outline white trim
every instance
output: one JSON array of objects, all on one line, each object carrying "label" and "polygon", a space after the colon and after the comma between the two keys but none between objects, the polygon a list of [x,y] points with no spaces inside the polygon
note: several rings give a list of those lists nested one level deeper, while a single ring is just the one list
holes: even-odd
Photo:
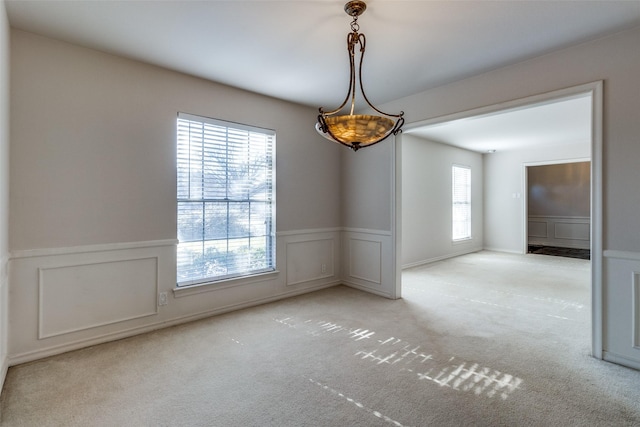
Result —
[{"label": "white trim", "polygon": [[154,302],[159,292],[160,287],[159,268],[160,260],[158,256],[149,256],[151,257],[129,258],[121,260],[108,260],[96,262],[88,262],[59,265],[44,268],[39,266],[38,270],[38,340],[64,335],[86,330],[146,317],[158,315],[159,312],[157,302],[154,306],[152,311],[130,315],[125,317],[98,322],[94,322],[86,325],[78,326],[74,328],[56,331],[55,333],[45,333],[45,295],[44,291],[46,286],[44,278],[44,273],[49,270],[55,270],[79,267],[112,264],[126,262],[153,260],[155,265],[155,279]]},{"label": "white trim", "polygon": [[314,287],[282,293],[265,298],[259,298],[241,303],[224,306],[216,309],[188,315],[180,317],[174,319],[140,327],[135,327],[122,331],[100,335],[102,336],[78,340],[73,342],[50,347],[40,350],[35,350],[13,355],[8,360],[8,366],[12,366],[75,350],[132,336],[198,320],[233,311],[260,305],[311,292],[335,286],[340,284],[340,282],[333,282]]},{"label": "white trim", "polygon": [[640,308],[639,304],[640,296],[640,274],[636,271],[632,271],[632,291],[631,289],[632,296],[631,300],[632,316],[632,347],[636,350],[640,350],[640,331],[638,327],[640,323]]},{"label": "white trim", "polygon": [[535,161],[523,163],[527,166],[540,166],[560,164],[574,163],[585,162],[590,162],[592,158],[586,157],[588,158],[573,158],[561,159],[542,161]]},{"label": "white trim", "polygon": [[[382,285],[382,267],[384,262],[383,255],[383,242],[379,240],[369,240],[362,238],[351,237],[349,244],[349,263],[348,267],[349,271],[348,277],[357,279],[377,285]],[[379,257],[379,270],[377,271],[378,279],[374,280],[361,276],[352,273],[353,265],[353,241],[366,242],[376,244],[378,249]]]},{"label": "white trim", "polygon": [[397,172],[397,167],[402,164],[402,133],[400,133],[393,139],[391,166],[391,190],[392,194],[391,205],[391,226],[392,230],[391,237],[391,255],[392,277],[394,281],[392,297],[397,299],[402,297],[402,221],[397,219],[402,217],[402,174]]},{"label": "white trim", "polygon": [[0,391],[4,384],[9,367],[8,352],[8,320],[9,322],[8,309],[9,305],[8,300],[8,289],[9,285],[8,270],[8,266],[9,258],[8,254],[5,254],[0,257],[0,298],[0,313],[2,313],[2,319],[0,319],[0,341],[0,349],[4,350],[4,352],[0,354]]},{"label": "white trim", "polygon": [[602,359],[609,362],[629,367],[640,371],[640,363],[636,360],[632,359],[609,352],[605,351],[602,351]]},{"label": "white trim", "polygon": [[250,132],[261,133],[267,134],[271,136],[276,136],[276,131],[273,129],[267,128],[236,122],[214,118],[183,112],[177,112],[177,118],[179,119],[188,121],[205,123],[216,126],[238,129]]},{"label": "white trim", "polygon": [[491,247],[486,246],[482,249],[488,251],[505,253],[516,254],[522,255],[522,252],[517,250],[505,249],[501,248]]},{"label": "white trim", "polygon": [[[287,266],[286,268],[287,274],[285,282],[285,286],[294,286],[319,280],[330,278],[335,276],[335,269],[334,265],[335,255],[335,246],[334,244],[336,239],[332,238],[328,238],[318,237],[319,238],[305,240],[300,242],[296,241],[285,242],[285,257],[287,260]],[[330,259],[332,260],[331,267],[331,273],[324,272],[317,276],[300,280],[289,282],[289,270],[288,266],[289,254],[289,245],[295,245],[306,244],[312,242],[330,242]],[[326,265],[324,265],[325,269]]]},{"label": "white trim", "polygon": [[342,231],[345,232],[354,233],[358,233],[374,235],[388,236],[392,236],[393,233],[391,231],[381,230],[366,229],[356,228],[343,228]]},{"label": "white trim", "polygon": [[37,257],[64,255],[84,253],[114,251],[132,249],[171,246],[175,246],[179,243],[177,239],[167,239],[165,240],[144,241],[138,242],[112,243],[69,247],[49,248],[22,250],[11,251],[9,258],[10,260]]},{"label": "white trim", "polygon": [[0,286],[4,281],[7,285],[8,283],[8,263],[10,259],[10,258],[7,253],[7,255],[1,256],[0,259]]},{"label": "white trim", "polygon": [[591,264],[592,290],[592,356],[599,359],[603,359],[603,334],[604,320],[603,315],[604,305],[602,281],[603,277],[603,260],[602,256],[603,246],[603,121],[604,96],[603,91],[604,82],[600,80],[586,85],[592,94],[592,129],[591,152]]},{"label": "white trim", "polygon": [[403,270],[428,264],[439,261],[456,257],[472,253],[475,253],[483,250],[483,248],[476,247],[467,250],[458,252],[451,254],[444,255],[432,258],[403,265],[402,268]]},{"label": "white trim", "polygon": [[268,272],[248,275],[249,276],[241,276],[218,281],[201,283],[190,285],[176,286],[173,290],[174,297],[178,298],[202,293],[222,290],[241,286],[252,285],[256,283],[274,280],[279,276],[280,271],[278,270]]},{"label": "white trim", "polygon": [[627,260],[640,261],[640,252],[636,252],[616,250],[605,250],[603,254],[604,258],[609,258]]},{"label": "white trim", "polygon": [[529,215],[528,218],[539,219],[547,219],[560,220],[560,222],[564,221],[581,220],[590,220],[590,217],[586,216],[568,216],[548,215]]},{"label": "white trim", "polygon": [[[603,273],[602,260],[603,230],[603,176],[602,172],[603,156],[603,80],[579,85],[500,103],[410,123],[404,126],[405,133],[423,126],[438,124],[465,118],[498,114],[505,110],[523,109],[533,104],[551,103],[560,99],[577,98],[590,94],[592,98],[591,178],[591,277],[592,301],[591,305],[592,331],[592,356],[599,359],[603,359],[603,301],[602,278]],[[401,159],[398,155],[395,159],[395,180],[392,184],[398,181],[402,168]],[[393,224],[391,228],[395,231],[401,229],[397,224]],[[401,217],[396,217],[395,222],[401,221]],[[401,253],[397,250],[396,257],[400,257]],[[526,236],[526,224],[524,233]]]},{"label": "white trim", "polygon": [[451,240],[451,245],[454,246],[467,244],[472,243],[474,239],[473,236],[469,236],[471,237],[467,237],[458,239]]},{"label": "white trim", "polygon": [[374,288],[366,286],[347,280],[343,280],[342,283],[344,285],[358,290],[377,295],[390,299],[397,299],[396,297],[383,289],[378,288]]},{"label": "white trim", "polygon": [[8,356],[5,354],[2,359],[0,366],[0,386],[4,386],[10,363]]},{"label": "white trim", "polygon": [[527,97],[504,102],[458,112],[410,123],[405,125],[403,130],[406,134],[417,128],[473,117],[487,117],[501,113],[506,110],[515,111],[528,108],[533,104],[541,105],[555,102],[561,99],[579,98],[590,92],[594,92],[594,87],[603,82],[601,81],[594,82],[566,88]]},{"label": "white trim", "polygon": [[339,227],[332,227],[328,228],[308,229],[281,231],[276,232],[276,237],[292,236],[299,235],[311,234],[330,233],[334,233],[343,231],[343,228]]}]

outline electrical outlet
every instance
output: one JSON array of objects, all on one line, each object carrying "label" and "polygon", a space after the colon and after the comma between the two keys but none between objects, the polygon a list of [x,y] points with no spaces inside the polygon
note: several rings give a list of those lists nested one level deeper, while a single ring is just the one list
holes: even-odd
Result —
[{"label": "electrical outlet", "polygon": [[326,273],[326,264],[322,263],[324,264],[321,264],[321,273]]},{"label": "electrical outlet", "polygon": [[167,305],[168,301],[168,299],[167,292],[160,292],[158,296],[158,305],[161,306]]}]

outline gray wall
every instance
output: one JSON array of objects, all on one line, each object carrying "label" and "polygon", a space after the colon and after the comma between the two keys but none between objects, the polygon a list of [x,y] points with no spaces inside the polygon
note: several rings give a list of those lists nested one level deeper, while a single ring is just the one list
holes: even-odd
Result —
[{"label": "gray wall", "polygon": [[[481,154],[426,140],[407,134],[402,134],[402,198],[402,266],[408,267],[482,249],[483,245],[483,159]],[[453,164],[471,167],[472,197],[472,239],[467,241],[452,242],[452,214],[451,210],[452,192],[452,168]]]},{"label": "gray wall", "polygon": [[[595,318],[595,322],[603,326],[602,353],[607,360],[640,367],[640,335],[633,335],[640,327],[640,302],[633,300],[631,290],[638,286],[633,271],[640,271],[640,237],[637,210],[640,205],[640,170],[637,166],[637,160],[640,156],[640,88],[637,77],[640,73],[640,27],[600,39],[571,47],[530,60],[410,96],[379,106],[384,111],[404,110],[407,123],[413,123],[572,87],[595,81],[604,81],[603,165],[603,254],[592,254],[597,257],[604,255],[602,270],[603,319]],[[485,163],[485,224],[485,246],[505,250],[522,248],[522,232],[515,237],[520,243],[502,234],[490,242],[491,228],[504,227],[513,228],[513,224],[501,222],[499,218],[523,218],[513,213],[522,210],[522,202],[518,207],[515,200],[505,213],[489,211],[490,206],[506,205],[506,200],[512,193],[523,192],[521,182],[501,182],[487,177],[494,176],[492,165]],[[369,162],[372,166],[395,161],[390,152],[379,150],[370,158],[357,158],[362,162]],[[355,203],[369,203],[353,188],[349,188],[345,197]],[[371,208],[372,221],[383,221],[384,205]],[[490,196],[504,199],[499,203],[489,200]],[[375,195],[381,200],[389,199],[384,195]],[[491,162],[497,164],[500,158],[496,156]],[[358,169],[367,169],[367,165],[358,165]]]},{"label": "gray wall", "polygon": [[15,250],[176,238],[175,179],[175,114],[180,111],[273,129],[277,131],[277,231],[340,226],[340,187],[339,148],[313,133],[313,109],[245,92],[144,64],[14,30],[12,34],[12,130],[11,174],[12,186],[10,247]]},{"label": "gray wall", "polygon": [[632,251],[640,251],[640,236],[628,230],[636,228],[637,207],[640,203],[640,189],[635,183],[640,182],[640,168],[635,164],[640,155],[638,110],[640,112],[640,86],[636,83],[640,70],[640,52],[637,48],[640,38],[640,27],[615,35],[569,48],[511,66],[503,68],[407,97],[379,106],[386,111],[404,110],[407,123],[411,123],[566,88],[604,79],[604,186],[606,197],[604,208],[604,247]]},{"label": "gray wall", "polygon": [[8,313],[8,270],[7,272],[9,246],[8,242],[9,224],[9,67],[9,42],[10,36],[4,1],[0,1],[0,384],[3,383],[7,368],[7,343]]},{"label": "gray wall", "polygon": [[525,165],[529,163],[558,161],[589,158],[590,154],[590,142],[578,142],[573,144],[563,144],[551,149],[545,147],[499,152],[485,155],[484,164],[485,180],[484,196],[485,204],[484,228],[485,236],[484,245],[486,249],[518,253],[523,253],[526,241],[524,236],[525,218]]},{"label": "gray wall", "polygon": [[[0,257],[7,251],[6,234],[9,229],[11,305],[9,343],[10,365],[165,326],[331,286],[340,282],[341,172],[341,146],[326,141],[313,130],[314,109],[255,94],[101,52],[15,30],[11,32],[11,82],[10,225],[6,225],[6,179],[1,180]],[[211,286],[175,289],[176,189],[176,115],[180,111],[276,130],[276,191],[277,271],[264,276],[238,279]],[[0,126],[0,161],[7,165],[7,126]],[[3,94],[0,120],[6,121],[7,93]],[[159,293],[168,293],[168,305],[158,306]],[[1,76],[6,77],[6,55],[2,56]],[[6,25],[1,34],[6,43]]]},{"label": "gray wall", "polygon": [[527,167],[528,199],[528,215],[567,216],[575,216],[590,217],[590,162],[575,162],[570,163],[534,166]]}]

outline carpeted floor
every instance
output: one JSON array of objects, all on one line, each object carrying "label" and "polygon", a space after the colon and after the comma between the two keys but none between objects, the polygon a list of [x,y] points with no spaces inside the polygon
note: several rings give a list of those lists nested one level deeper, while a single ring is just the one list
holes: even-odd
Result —
[{"label": "carpeted floor", "polygon": [[590,358],[589,262],[577,259],[482,252],[411,269],[403,272],[404,299],[392,301],[342,286],[207,319],[10,368],[1,400],[2,426],[635,426],[640,425],[639,372]]}]

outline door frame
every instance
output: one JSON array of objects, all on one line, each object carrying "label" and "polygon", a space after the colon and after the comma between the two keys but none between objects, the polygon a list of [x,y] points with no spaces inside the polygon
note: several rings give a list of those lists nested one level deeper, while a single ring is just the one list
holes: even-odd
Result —
[{"label": "door frame", "polygon": [[[603,176],[602,171],[603,159],[603,90],[604,84],[602,80],[487,106],[405,124],[404,130],[408,131],[420,127],[483,115],[494,114],[504,110],[511,110],[528,107],[534,104],[550,103],[562,99],[590,94],[592,103],[591,114],[591,249],[591,318],[592,357],[603,359],[603,292],[602,288],[603,266]],[[396,280],[395,287],[397,299],[401,296],[401,262],[402,258],[401,249],[401,207],[402,197],[401,184],[402,158],[401,154],[402,136],[398,135],[393,142],[392,155],[392,243],[395,249],[392,263]]]},{"label": "door frame", "polygon": [[[523,244],[522,253],[527,255],[529,243],[528,240],[529,235],[528,230],[528,200],[529,194],[528,171],[529,167],[577,163],[582,162],[591,162],[591,157],[584,158],[572,158],[559,160],[541,161],[524,162],[522,175],[523,177],[522,201],[523,221],[522,233],[523,239]],[[589,180],[590,192],[591,190],[591,176]]]}]

